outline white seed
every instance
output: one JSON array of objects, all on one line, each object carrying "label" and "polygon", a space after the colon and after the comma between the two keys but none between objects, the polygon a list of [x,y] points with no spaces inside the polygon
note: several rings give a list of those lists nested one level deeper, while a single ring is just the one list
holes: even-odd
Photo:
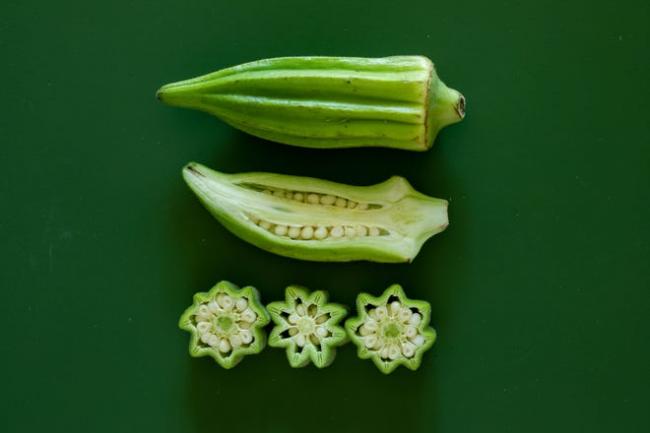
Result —
[{"label": "white seed", "polygon": [[368,312],[368,315],[371,319],[376,320],[377,320],[377,312],[375,307],[374,309],[370,309]]},{"label": "white seed", "polygon": [[339,238],[343,236],[344,232],[344,229],[340,226],[335,226],[331,229],[330,234],[331,236],[335,238]]},{"label": "white seed", "polygon": [[242,340],[240,336],[238,335],[231,335],[229,339],[230,345],[231,345],[234,350],[242,345]]},{"label": "white seed", "polygon": [[209,322],[201,321],[203,322],[198,322],[196,326],[197,329],[200,334],[208,333],[210,331],[212,326],[211,325]]},{"label": "white seed", "polygon": [[377,322],[375,320],[369,319],[367,320],[366,320],[364,324],[365,328],[373,332],[375,332],[378,328]]},{"label": "white seed", "polygon": [[357,207],[357,203],[353,201],[349,200],[347,204],[347,208],[353,209]]},{"label": "white seed", "polygon": [[279,236],[284,236],[286,235],[288,230],[287,226],[281,225],[277,225],[274,229],[274,233]]},{"label": "white seed", "polygon": [[380,233],[379,229],[376,227],[370,227],[368,232],[369,234],[369,236],[378,236]]},{"label": "white seed", "polygon": [[409,320],[409,324],[415,326],[416,326],[421,323],[422,317],[419,313],[413,313],[410,319]]},{"label": "white seed", "polygon": [[409,342],[405,342],[403,343],[402,344],[402,353],[405,357],[409,358],[413,356],[415,352],[416,348],[417,347],[413,344]]},{"label": "white seed", "polygon": [[251,324],[242,320],[241,320],[237,322],[238,327],[241,329],[249,329],[251,326]]},{"label": "white seed", "polygon": [[214,300],[210,301],[207,306],[210,311],[210,312],[215,313],[222,309],[220,308],[218,303]]},{"label": "white seed", "polygon": [[210,335],[208,342],[208,344],[212,347],[216,347],[220,345],[220,339],[215,335]]},{"label": "white seed", "polygon": [[391,360],[395,360],[400,357],[401,353],[399,349],[396,345],[391,345],[393,346],[390,346],[388,355]]},{"label": "white seed", "polygon": [[364,325],[362,325],[359,329],[359,334],[362,336],[367,336],[374,333],[373,331],[369,329]]},{"label": "white seed", "polygon": [[331,205],[335,203],[336,199],[334,196],[330,195],[324,195],[320,197],[320,203],[324,205]]},{"label": "white seed", "polygon": [[368,204],[366,203],[359,203],[356,208],[359,210],[366,210],[368,208]]},{"label": "white seed", "polygon": [[424,344],[425,340],[423,336],[418,334],[415,338],[411,340],[416,346],[421,346]]},{"label": "white seed", "polygon": [[296,192],[295,194],[294,192],[293,199],[300,202],[302,202],[304,199],[304,195],[302,193],[298,192]]},{"label": "white seed", "polygon": [[200,305],[198,309],[197,316],[205,316],[210,317],[211,314],[209,309],[206,305],[202,304],[204,305]]},{"label": "white seed", "polygon": [[234,303],[233,299],[229,296],[225,294],[222,293],[217,296],[217,302],[225,311],[229,311],[233,308]]},{"label": "white seed", "polygon": [[390,311],[392,315],[398,315],[401,310],[401,305],[399,301],[393,301],[390,305]]},{"label": "white seed", "polygon": [[379,352],[380,357],[386,359],[389,357],[389,350],[388,346],[383,346]]},{"label": "white seed", "polygon": [[247,329],[243,329],[242,331],[241,329],[239,334],[241,338],[243,344],[247,344],[251,343],[253,338],[252,335],[251,331]]},{"label": "white seed", "polygon": [[244,311],[247,308],[248,304],[247,300],[244,298],[238,298],[235,304],[236,309],[240,312]]},{"label": "white seed", "polygon": [[246,309],[246,310],[241,313],[241,319],[247,322],[251,323],[255,321],[257,317],[256,313],[249,308]]},{"label": "white seed", "polygon": [[315,204],[319,203],[320,200],[318,195],[314,193],[311,193],[307,195],[307,202],[311,204]]},{"label": "white seed", "polygon": [[262,220],[260,220],[259,225],[262,228],[266,230],[269,230],[272,226],[272,224],[270,222]]},{"label": "white seed", "polygon": [[398,316],[400,321],[404,323],[408,323],[412,316],[412,312],[409,308],[405,307],[403,307],[400,311]]},{"label": "white seed", "polygon": [[365,336],[364,340],[363,338],[364,345],[368,348],[374,348],[378,341],[377,338],[377,336],[373,334],[371,335]]},{"label": "white seed", "polygon": [[294,313],[295,314],[291,314],[288,318],[289,323],[294,324],[298,323],[299,317],[298,315]]},{"label": "white seed", "polygon": [[387,311],[386,307],[382,305],[382,306],[377,307],[376,310],[377,320],[381,321],[382,320],[387,317]]},{"label": "white seed", "polygon": [[280,190],[277,190],[273,192],[273,195],[277,197],[284,197],[285,195],[285,193],[284,192]]},{"label": "white seed", "polygon": [[306,309],[303,303],[299,303],[296,307],[296,311],[299,316],[304,316],[306,313]]},{"label": "white seed", "polygon": [[345,236],[350,238],[355,236],[356,234],[356,232],[354,228],[349,226],[346,226],[344,230],[344,232]]},{"label": "white seed", "polygon": [[328,332],[326,327],[322,326],[320,326],[316,328],[316,333],[319,337],[323,338],[327,336]]},{"label": "white seed", "polygon": [[288,233],[289,237],[293,239],[298,238],[300,234],[301,230],[301,227],[293,226],[289,228]]},{"label": "white seed", "polygon": [[225,339],[221,339],[218,345],[220,347],[218,347],[220,352],[225,353],[229,352],[231,350],[230,343]]},{"label": "white seed", "polygon": [[293,193],[289,191],[288,191],[286,192],[285,193],[285,197],[288,199],[293,199]]},{"label": "white seed", "polygon": [[294,337],[296,343],[299,347],[303,347],[306,343],[306,340],[304,335],[303,334],[299,334]]},{"label": "white seed", "polygon": [[405,331],[405,335],[410,339],[413,339],[417,334],[417,329],[413,326],[408,326]]},{"label": "white seed", "polygon": [[347,206],[347,200],[339,197],[340,198],[336,198],[335,204],[338,208],[339,207],[343,208]]},{"label": "white seed", "polygon": [[209,344],[210,338],[214,336],[214,335],[209,333],[205,333],[201,335],[200,338],[201,341],[206,344]]},{"label": "white seed", "polygon": [[314,235],[314,231],[313,227],[309,226],[304,226],[300,234],[300,237],[305,240],[312,239],[313,235]]},{"label": "white seed", "polygon": [[297,328],[293,327],[294,328],[289,328],[288,332],[291,337],[292,337],[298,334],[299,332]]},{"label": "white seed", "polygon": [[356,225],[355,228],[356,234],[361,237],[363,237],[367,235],[368,233],[368,228],[362,225]]},{"label": "white seed", "polygon": [[314,236],[315,238],[320,240],[326,238],[328,234],[327,228],[323,226],[318,226],[316,230],[314,232]]}]

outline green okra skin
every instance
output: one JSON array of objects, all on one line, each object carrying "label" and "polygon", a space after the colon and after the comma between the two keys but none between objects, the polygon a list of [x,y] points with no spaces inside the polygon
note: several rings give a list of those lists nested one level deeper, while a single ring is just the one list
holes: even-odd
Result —
[{"label": "green okra skin", "polygon": [[448,87],[440,80],[431,61],[424,56],[396,56],[383,58],[323,57],[289,57],[260,60],[224,69],[199,77],[165,85],[158,90],[157,98],[170,105],[201,110],[220,118],[234,127],[258,137],[285,144],[316,148],[339,148],[373,146],[423,151],[431,147],[438,133],[443,127],[461,120],[465,117],[465,99],[459,92]]},{"label": "green okra skin", "polygon": [[431,310],[429,303],[425,301],[408,299],[400,285],[395,284],[390,287],[378,298],[365,293],[359,294],[357,298],[357,308],[358,316],[350,318],[345,322],[345,327],[350,339],[358,348],[358,356],[363,359],[371,359],[382,373],[389,374],[401,365],[413,370],[419,368],[424,353],[432,346],[436,339],[436,331],[429,325]]},{"label": "green okra skin", "polygon": [[380,262],[409,262],[413,260],[426,240],[445,229],[448,225],[447,204],[445,200],[430,197],[415,191],[405,179],[395,176],[382,183],[371,186],[353,186],[312,178],[266,173],[223,174],[196,163],[190,163],[182,170],[185,181],[213,216],[238,237],[269,252],[298,259],[316,261],[345,261],[364,260]]},{"label": "green okra skin", "polygon": [[211,356],[222,368],[230,369],[239,363],[245,355],[258,354],[266,345],[266,334],[263,329],[270,321],[269,315],[261,303],[259,294],[255,288],[251,286],[240,288],[228,281],[220,281],[208,292],[199,292],[194,295],[192,306],[186,309],[179,321],[179,327],[191,333],[189,352],[192,357]]},{"label": "green okra skin", "polygon": [[304,287],[293,285],[286,288],[284,301],[273,302],[266,306],[275,325],[269,336],[269,343],[271,347],[285,348],[288,360],[291,366],[295,368],[303,367],[312,362],[317,368],[323,368],[328,366],[334,361],[337,347],[347,342],[347,335],[344,329],[338,325],[347,312],[344,306],[328,302],[328,294],[323,291],[310,292]]}]

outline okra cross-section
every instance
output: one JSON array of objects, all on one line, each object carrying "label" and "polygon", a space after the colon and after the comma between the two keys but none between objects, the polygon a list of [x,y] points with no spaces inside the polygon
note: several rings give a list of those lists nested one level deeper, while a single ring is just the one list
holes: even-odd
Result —
[{"label": "okra cross-section", "polygon": [[336,347],[344,344],[347,340],[346,332],[338,323],[346,314],[346,308],[338,304],[328,303],[328,296],[326,292],[320,291],[310,292],[301,286],[290,286],[285,289],[285,302],[274,302],[266,306],[275,325],[269,337],[269,345],[273,347],[286,348],[287,357],[292,367],[303,367],[312,362],[320,369],[333,363],[336,353]]},{"label": "okra cross-section", "polygon": [[380,262],[409,262],[413,260],[426,240],[448,226],[447,201],[427,196],[414,190],[404,178],[395,176],[382,183],[371,186],[352,186],[313,178],[264,173],[223,174],[196,163],[190,163],[183,170],[184,179],[208,210],[231,232],[258,247],[283,256],[312,261],[342,261],[365,260]]},{"label": "okra cross-section", "polygon": [[287,57],[260,60],[220,70],[207,75],[162,86],[156,94],[159,99],[170,105],[201,110],[220,118],[232,126],[256,136],[273,141],[297,146],[321,148],[334,148],[378,146],[418,151],[428,150],[442,127],[461,121],[465,115],[465,98],[457,91],[448,87],[438,76],[431,60],[422,56],[395,56],[383,58],[326,57]]},{"label": "okra cross-section", "polygon": [[432,346],[436,338],[436,333],[434,329],[428,326],[430,318],[430,305],[425,301],[408,299],[401,286],[396,284],[389,287],[379,298],[364,293],[358,294],[357,303],[358,316],[348,319],[345,323],[346,330],[352,342],[358,346],[358,356],[363,359],[371,359],[381,372],[386,374],[390,373],[401,364],[412,370],[416,370],[420,365],[423,353]]},{"label": "okra cross-section", "polygon": [[268,313],[261,304],[257,290],[249,286],[240,289],[235,285],[226,281],[221,281],[208,292],[199,292],[194,295],[194,303],[182,315],[179,322],[179,327],[191,333],[189,349],[190,355],[195,357],[210,356],[221,366],[228,369],[238,364],[245,355],[258,353],[266,346],[266,335],[263,328],[270,320]]}]

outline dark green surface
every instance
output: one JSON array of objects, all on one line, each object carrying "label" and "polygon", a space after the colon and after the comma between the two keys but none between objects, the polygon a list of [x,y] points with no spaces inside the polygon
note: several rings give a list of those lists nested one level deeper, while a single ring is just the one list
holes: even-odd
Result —
[{"label": "dark green surface", "polygon": [[[544,2],[503,1],[423,2],[291,2],[51,1],[4,0],[0,5],[1,104],[0,109],[0,272],[2,332],[0,432],[356,432],[361,431],[428,432],[647,432],[650,382],[650,245],[649,8],[647,0]],[[428,55],[436,62],[442,79],[469,97],[467,120],[443,131],[432,151],[423,154],[386,150],[313,151],[271,144],[245,135],[204,114],[165,107],[153,98],[158,85],[257,58],[314,54],[373,56],[412,53]],[[323,177],[342,182],[371,184],[394,174],[406,175],[419,191],[451,200],[449,230],[431,240],[412,265],[338,264],[303,263],[267,254],[236,239],[210,217],[181,181],[180,168],[192,159],[225,171],[264,170]],[[402,284],[410,297],[430,300],[439,339],[417,373],[402,369],[385,378],[370,362],[358,360],[351,344],[343,347],[331,368],[290,370],[282,350],[269,348],[227,372],[208,359],[191,359],[187,353],[188,336],[175,325],[196,291],[206,290],[221,278],[259,287],[265,302],[281,299],[285,285],[296,283],[330,291],[332,300],[352,305],[357,290],[378,294],[394,281]]]}]

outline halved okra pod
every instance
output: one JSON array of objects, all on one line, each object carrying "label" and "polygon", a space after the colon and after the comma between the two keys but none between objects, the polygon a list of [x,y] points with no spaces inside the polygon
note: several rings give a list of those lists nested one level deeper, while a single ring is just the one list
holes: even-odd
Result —
[{"label": "halved okra pod", "polygon": [[384,182],[373,186],[352,186],[311,178],[265,173],[222,174],[196,163],[190,163],[183,170],[184,179],[210,212],[228,229],[241,238],[265,250],[281,255],[305,260],[322,261],[340,261],[367,260],[379,262],[411,262],[426,240],[448,226],[447,201],[424,195],[414,190],[404,178],[395,176]]},{"label": "halved okra pod", "polygon": [[222,281],[217,284],[207,293],[201,292],[195,294],[193,304],[182,315],[179,322],[179,327],[191,333],[189,348],[190,355],[195,357],[210,356],[219,364],[226,369],[232,368],[240,362],[245,355],[258,353],[266,346],[266,334],[263,328],[270,322],[270,317],[260,301],[258,291],[251,286],[240,288],[228,281]]},{"label": "halved okra pod", "polygon": [[336,354],[336,347],[344,344],[347,340],[347,335],[344,329],[338,324],[346,314],[346,308],[338,304],[329,303],[327,293],[322,291],[309,292],[306,288],[293,285],[286,288],[284,302],[273,302],[266,306],[275,325],[269,337],[269,345],[273,347],[285,348],[288,360],[292,367],[303,367],[313,362],[316,367],[321,368],[328,366],[333,362]]},{"label": "halved okra pod", "polygon": [[260,60],[220,70],[200,77],[165,85],[156,93],[159,99],[170,105],[201,110],[216,116],[238,129],[268,140],[298,146],[318,148],[337,148],[373,146],[423,151],[431,147],[436,136],[443,127],[463,120],[465,113],[465,99],[459,92],[448,87],[440,80],[431,61],[424,56],[396,56],[383,58],[323,57],[289,57]]},{"label": "halved okra pod", "polygon": [[390,287],[380,296],[376,297],[364,293],[358,294],[357,303],[358,316],[348,319],[345,323],[345,327],[352,342],[358,346],[358,356],[363,359],[371,359],[382,373],[389,374],[401,364],[412,370],[416,370],[420,365],[423,353],[432,346],[436,338],[436,333],[434,329],[428,326],[430,318],[430,305],[425,301],[408,299],[400,285],[395,284]]}]

